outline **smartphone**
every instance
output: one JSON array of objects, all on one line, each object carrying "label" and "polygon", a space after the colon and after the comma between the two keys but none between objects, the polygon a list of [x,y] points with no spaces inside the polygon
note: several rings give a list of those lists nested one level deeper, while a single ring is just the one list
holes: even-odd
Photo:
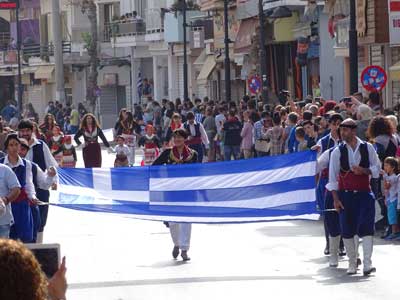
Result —
[{"label": "smartphone", "polygon": [[25,244],[27,248],[31,250],[41,266],[42,270],[47,277],[51,278],[57,271],[61,262],[60,251],[60,244]]},{"label": "smartphone", "polygon": [[352,102],[352,101],[351,97],[345,97],[341,99],[341,102],[343,102],[347,104]]}]

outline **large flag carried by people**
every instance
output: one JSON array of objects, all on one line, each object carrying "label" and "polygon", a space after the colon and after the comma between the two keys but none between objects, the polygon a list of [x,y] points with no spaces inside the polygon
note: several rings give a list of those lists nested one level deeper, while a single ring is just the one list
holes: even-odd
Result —
[{"label": "large flag carried by people", "polygon": [[199,223],[233,223],[270,221],[294,219],[303,219],[316,220],[319,216],[316,210],[315,184],[316,156],[315,152],[307,151],[292,154],[228,162],[213,163],[125,168],[59,169],[60,183],[58,197],[54,197],[53,204],[68,208],[90,211],[126,214],[136,218],[151,220]]}]

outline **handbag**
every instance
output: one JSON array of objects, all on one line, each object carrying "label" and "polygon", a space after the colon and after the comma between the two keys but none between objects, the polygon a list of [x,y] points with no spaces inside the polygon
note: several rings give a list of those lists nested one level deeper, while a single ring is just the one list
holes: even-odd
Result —
[{"label": "handbag", "polygon": [[270,151],[271,145],[269,141],[270,140],[260,139],[255,141],[255,150],[259,152],[263,152],[268,153]]}]

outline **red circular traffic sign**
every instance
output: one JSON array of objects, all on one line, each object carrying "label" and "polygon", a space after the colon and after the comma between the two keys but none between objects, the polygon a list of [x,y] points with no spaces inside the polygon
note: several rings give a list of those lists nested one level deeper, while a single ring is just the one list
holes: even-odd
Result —
[{"label": "red circular traffic sign", "polygon": [[387,76],[386,72],[382,67],[373,65],[364,69],[362,73],[360,78],[362,85],[367,91],[374,92],[378,92],[382,90],[386,85],[387,83]]},{"label": "red circular traffic sign", "polygon": [[254,75],[248,79],[248,87],[251,93],[253,94],[257,94],[261,92],[262,85],[261,80],[258,76]]}]

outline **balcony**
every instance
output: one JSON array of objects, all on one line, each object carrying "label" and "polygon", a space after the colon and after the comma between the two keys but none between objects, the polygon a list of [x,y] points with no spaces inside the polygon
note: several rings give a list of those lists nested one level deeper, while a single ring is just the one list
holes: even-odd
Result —
[{"label": "balcony", "polygon": [[202,11],[206,11],[217,10],[223,9],[224,3],[224,1],[222,0],[201,0],[199,4]]},{"label": "balcony", "polygon": [[151,8],[146,11],[146,35],[145,40],[148,41],[159,41],[163,40],[164,26],[165,9],[161,8]]},{"label": "balcony", "polygon": [[[24,64],[29,62],[31,58],[36,58],[39,60],[50,61],[50,57],[54,56],[54,44],[39,45],[41,44],[30,44],[28,45],[23,45],[21,53],[22,63]],[[10,50],[5,50],[0,52],[0,65],[4,66],[17,64],[17,50],[13,49],[8,49]],[[63,54],[71,53],[71,42],[67,41],[63,41]]]},{"label": "balcony", "polygon": [[104,30],[104,42],[110,42],[116,47],[136,46],[140,46],[144,44],[146,31],[146,26],[145,22],[141,19],[137,19],[135,20],[122,20],[106,24],[105,23]]}]

